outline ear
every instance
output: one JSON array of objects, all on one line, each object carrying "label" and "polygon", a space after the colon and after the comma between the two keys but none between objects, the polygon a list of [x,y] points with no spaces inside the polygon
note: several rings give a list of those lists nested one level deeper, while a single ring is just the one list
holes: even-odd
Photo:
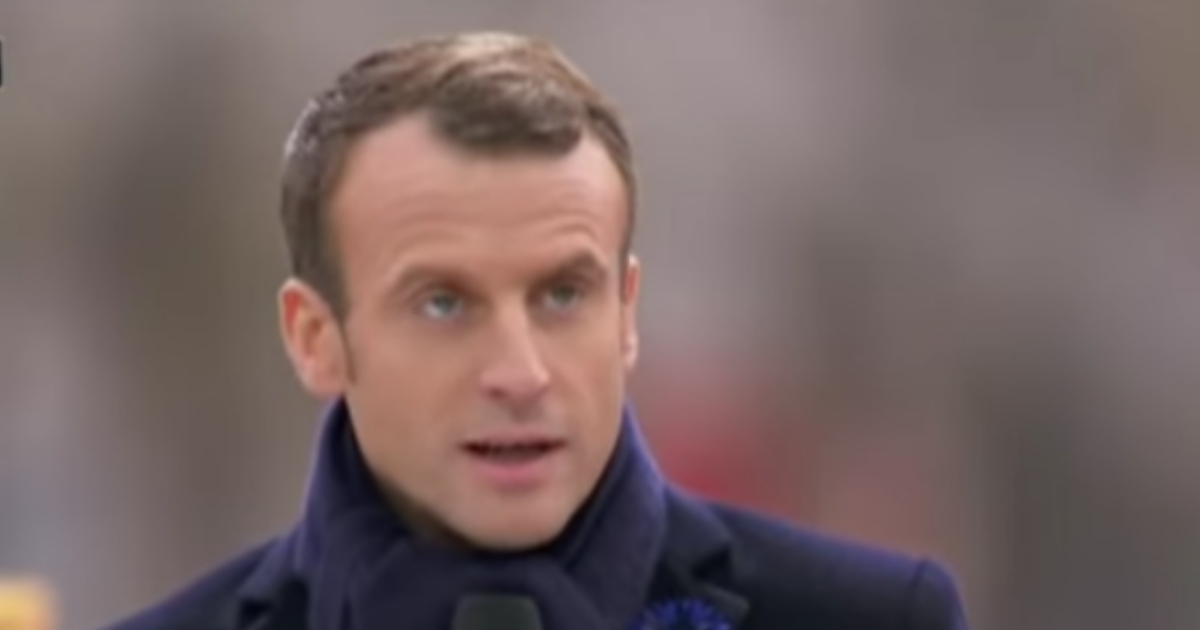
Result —
[{"label": "ear", "polygon": [[637,305],[640,291],[641,273],[640,261],[634,255],[630,254],[625,267],[625,271],[621,281],[621,338],[623,359],[626,373],[632,372],[637,362],[639,341],[637,319]]},{"label": "ear", "polygon": [[278,292],[279,321],[284,345],[297,377],[308,392],[321,399],[331,399],[343,394],[348,380],[348,355],[338,322],[327,302],[307,284],[295,278],[288,278]]}]

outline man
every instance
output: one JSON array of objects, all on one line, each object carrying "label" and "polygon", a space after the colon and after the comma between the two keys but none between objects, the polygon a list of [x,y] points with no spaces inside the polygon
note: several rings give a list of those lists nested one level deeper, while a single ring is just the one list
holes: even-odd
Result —
[{"label": "man", "polygon": [[372,53],[349,69],[307,107],[286,147],[282,209],[293,274],[278,292],[282,337],[300,382],[311,394],[330,401],[303,516],[294,529],[229,563],[166,602],[115,627],[120,630],[184,628],[282,630],[485,628],[507,615],[515,627],[581,630],[653,628],[823,629],[964,629],[957,593],[948,575],[935,564],[850,545],[692,497],[664,482],[641,442],[624,385],[639,353],[635,317],[641,268],[630,250],[637,196],[630,146],[614,107],[550,44],[512,35],[480,33],[426,39]]}]

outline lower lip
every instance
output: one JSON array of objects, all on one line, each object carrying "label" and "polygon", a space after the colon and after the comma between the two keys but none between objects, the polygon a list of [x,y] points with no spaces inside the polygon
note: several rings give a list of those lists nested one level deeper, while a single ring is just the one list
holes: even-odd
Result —
[{"label": "lower lip", "polygon": [[519,460],[506,460],[489,458],[467,450],[466,454],[472,463],[474,468],[483,478],[486,483],[502,491],[517,491],[533,489],[545,483],[551,475],[554,464],[561,457],[564,449],[561,444],[530,458]]}]

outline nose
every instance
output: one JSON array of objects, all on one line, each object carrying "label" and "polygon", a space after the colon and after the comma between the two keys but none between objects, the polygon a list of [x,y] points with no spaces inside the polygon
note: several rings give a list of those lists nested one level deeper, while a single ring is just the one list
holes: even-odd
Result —
[{"label": "nose", "polygon": [[527,406],[537,401],[546,390],[550,382],[550,374],[536,342],[535,333],[529,318],[523,308],[520,312],[505,316],[499,322],[495,349],[481,375],[481,384],[488,397],[504,405],[518,408]]}]

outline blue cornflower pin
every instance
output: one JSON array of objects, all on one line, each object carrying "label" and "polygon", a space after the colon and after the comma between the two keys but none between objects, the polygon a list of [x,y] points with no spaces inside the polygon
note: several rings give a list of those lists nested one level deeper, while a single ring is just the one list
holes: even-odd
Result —
[{"label": "blue cornflower pin", "polygon": [[695,598],[670,599],[651,605],[642,615],[636,630],[731,630],[732,627],[728,619],[704,601]]}]

